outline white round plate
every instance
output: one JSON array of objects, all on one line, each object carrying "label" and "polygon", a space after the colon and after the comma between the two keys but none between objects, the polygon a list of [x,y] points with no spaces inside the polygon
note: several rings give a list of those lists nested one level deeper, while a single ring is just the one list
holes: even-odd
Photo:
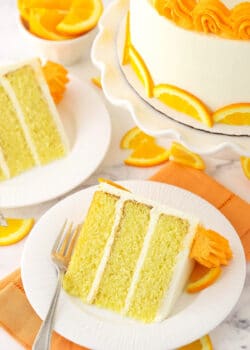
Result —
[{"label": "white round plate", "polygon": [[[185,116],[185,120],[189,120],[193,127],[180,123],[183,118],[180,113],[172,111],[162,106],[156,99],[147,99],[130,66],[121,68],[119,56],[121,54],[123,43],[123,30],[124,22],[129,6],[129,0],[115,0],[107,8],[99,23],[99,32],[94,42],[92,49],[92,60],[101,71],[101,77],[103,89],[106,96],[112,104],[120,106],[128,110],[136,123],[143,131],[154,136],[166,136],[172,139],[179,141],[193,151],[202,154],[211,154],[221,151],[229,151],[233,155],[241,155],[250,156],[250,136],[225,135],[220,134],[222,131],[218,125],[214,129],[218,134]],[[249,133],[249,127],[237,127],[237,134],[245,134]],[[231,128],[225,125],[223,127],[223,133],[230,133]],[[164,114],[163,111],[169,110]],[[171,118],[167,116],[171,114]]]},{"label": "white round plate", "polygon": [[0,207],[6,208],[17,207],[32,205],[47,201],[57,197],[69,191],[87,179],[96,169],[102,161],[109,147],[111,136],[111,124],[109,115],[103,103],[100,98],[91,87],[74,76],[70,76],[70,82],[62,102],[58,105],[58,109],[67,134],[70,142],[70,151],[67,157],[44,166],[35,168],[20,175],[14,178],[0,183]]},{"label": "white round plate", "polygon": [[[58,333],[78,344],[97,350],[169,350],[191,342],[209,332],[225,319],[236,303],[241,293],[245,279],[246,267],[243,249],[237,234],[229,222],[217,209],[201,198],[189,192],[176,187],[156,182],[144,181],[125,181],[120,183],[139,195],[151,199],[197,216],[206,227],[216,230],[225,236],[230,242],[234,257],[217,282],[205,290],[194,295],[182,294],[171,316],[163,322],[145,325],[120,316],[114,313],[83,304],[80,299],[69,296],[63,291],[60,296],[54,327]],[[74,194],[61,201],[47,212],[34,227],[26,243],[21,266],[22,278],[28,299],[37,314],[44,319],[48,309],[56,283],[56,276],[55,269],[50,260],[50,251],[64,220],[68,218],[77,223],[84,219],[96,186],[94,186]]]}]

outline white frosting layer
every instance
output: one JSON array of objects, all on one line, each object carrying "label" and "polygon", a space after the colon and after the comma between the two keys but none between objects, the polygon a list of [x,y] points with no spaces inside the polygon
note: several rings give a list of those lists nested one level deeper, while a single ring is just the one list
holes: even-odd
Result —
[{"label": "white frosting layer", "polygon": [[190,249],[199,221],[192,216],[181,212],[175,209],[159,204],[155,202],[116,188],[105,183],[100,183],[99,188],[100,190],[120,197],[116,209],[116,217],[111,234],[105,248],[104,254],[97,271],[96,276],[87,300],[90,304],[94,297],[94,296],[97,291],[103,275],[115,238],[116,229],[121,219],[123,203],[127,200],[134,200],[139,203],[144,203],[144,204],[152,207],[150,214],[150,222],[136,266],[132,280],[125,303],[125,306],[122,312],[123,315],[126,315],[129,309],[137,283],[139,279],[140,272],[146,258],[151,239],[154,233],[155,227],[161,214],[173,215],[188,220],[190,225],[188,233],[185,238],[183,244],[183,249],[177,257],[177,262],[173,273],[173,277],[169,287],[163,299],[155,319],[155,322],[159,322],[167,317],[171,311],[176,301],[183,290],[192,269],[192,262],[189,258]]},{"label": "white frosting layer", "polygon": [[134,1],[130,1],[130,22],[131,40],[133,45],[140,54],[145,62],[152,76],[155,85],[162,84],[171,84],[190,92],[199,98],[213,111],[224,106],[234,103],[246,102],[250,102],[250,72],[249,68],[250,56],[250,46],[248,41],[232,40],[225,39],[212,35],[208,35],[186,30],[176,25],[164,17],[160,16],[156,10],[150,5],[149,0],[138,0]]}]

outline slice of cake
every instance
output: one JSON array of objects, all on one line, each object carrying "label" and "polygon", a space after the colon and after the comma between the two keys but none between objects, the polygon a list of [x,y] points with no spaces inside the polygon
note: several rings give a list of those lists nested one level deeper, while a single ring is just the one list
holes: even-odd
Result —
[{"label": "slice of cake", "polygon": [[94,195],[86,217],[63,283],[64,289],[70,294],[81,298],[84,303],[91,304],[117,312],[123,315],[146,323],[163,320],[169,315],[176,301],[183,289],[190,275],[193,265],[192,260],[188,257],[198,225],[198,220],[181,212],[139,197],[131,193],[102,182]]},{"label": "slice of cake", "polygon": [[62,124],[42,71],[40,62],[37,58],[29,61],[23,62],[15,65],[4,67],[0,69],[0,180],[8,179],[21,173],[35,166],[44,165],[63,157],[68,153],[68,141]]}]

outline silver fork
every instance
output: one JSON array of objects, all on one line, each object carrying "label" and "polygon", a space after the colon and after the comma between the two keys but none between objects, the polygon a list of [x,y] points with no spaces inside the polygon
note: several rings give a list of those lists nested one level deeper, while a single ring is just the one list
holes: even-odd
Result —
[{"label": "silver fork", "polygon": [[80,228],[80,224],[74,228],[72,222],[67,225],[67,220],[66,220],[53,246],[51,253],[51,257],[52,261],[55,265],[57,273],[57,283],[55,291],[46,317],[42,324],[33,344],[32,350],[46,350],[50,349],[51,336],[53,324],[54,315],[55,311],[62,284],[62,280],[64,275],[66,271],[71,257],[74,246]]}]

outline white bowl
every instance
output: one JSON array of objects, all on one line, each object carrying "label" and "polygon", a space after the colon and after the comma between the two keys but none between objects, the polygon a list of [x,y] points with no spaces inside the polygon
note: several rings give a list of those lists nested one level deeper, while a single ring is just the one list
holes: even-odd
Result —
[{"label": "white bowl", "polygon": [[21,18],[18,16],[18,27],[24,39],[32,46],[34,50],[34,54],[44,59],[49,60],[55,61],[67,66],[72,65],[81,59],[90,55],[90,51],[91,45],[94,39],[97,32],[95,28],[85,34],[75,38],[59,41],[47,40],[39,37],[31,33],[25,26]]}]

